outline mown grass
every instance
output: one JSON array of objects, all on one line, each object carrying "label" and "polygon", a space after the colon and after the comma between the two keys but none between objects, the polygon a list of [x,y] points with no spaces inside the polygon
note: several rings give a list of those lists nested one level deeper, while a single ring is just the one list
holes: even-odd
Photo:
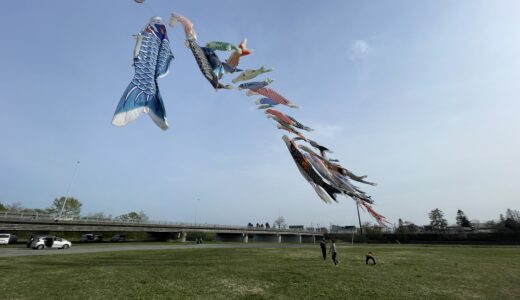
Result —
[{"label": "mown grass", "polygon": [[[269,299],[503,299],[514,299],[520,297],[520,247],[422,246],[340,246],[338,251],[341,264],[337,267],[332,266],[331,260],[323,261],[318,245],[312,247],[255,249],[251,248],[221,249],[193,249],[114,252],[23,257],[0,259],[0,298],[5,299]],[[364,255],[367,251],[373,251],[379,261],[376,266],[365,266]]]}]

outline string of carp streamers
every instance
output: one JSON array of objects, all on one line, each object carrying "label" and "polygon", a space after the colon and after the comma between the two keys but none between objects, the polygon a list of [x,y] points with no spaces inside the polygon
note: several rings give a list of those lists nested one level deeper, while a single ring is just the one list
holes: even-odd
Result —
[{"label": "string of carp streamers", "polygon": [[[235,74],[231,82],[238,85],[237,90],[245,90],[247,96],[258,96],[255,102],[259,110],[263,110],[266,116],[274,121],[279,129],[287,131],[293,138],[286,135],[282,137],[300,173],[313,188],[322,201],[326,203],[338,202],[337,195],[344,195],[352,199],[372,216],[380,226],[386,226],[387,220],[373,209],[374,200],[351,181],[375,186],[373,182],[366,181],[366,176],[358,176],[340,164],[338,160],[328,158],[327,153],[333,153],[328,148],[306,137],[301,131],[311,132],[313,129],[303,124],[290,115],[274,108],[285,107],[295,109],[300,107],[269,86],[274,82],[269,77],[262,80],[251,81],[261,75],[273,71],[263,66],[255,69],[240,69],[239,65],[242,58],[253,53],[247,46],[247,38],[236,44],[223,41],[209,41],[203,47],[199,45],[198,38],[192,22],[185,16],[172,12],[169,24],[172,28],[181,24],[185,34],[185,45],[191,52],[201,73],[215,90],[232,90],[234,85],[221,83],[225,75]],[[142,114],[147,113],[154,123],[165,131],[168,127],[165,107],[159,89],[158,80],[168,74],[170,64],[174,58],[170,46],[164,21],[159,17],[152,17],[143,29],[135,35],[136,41],[133,58],[134,76],[120,99],[111,123],[117,126],[123,126],[136,119]],[[217,52],[231,52],[225,61],[220,60]],[[145,0],[133,0],[142,4]],[[315,149],[308,148],[306,144]]]}]

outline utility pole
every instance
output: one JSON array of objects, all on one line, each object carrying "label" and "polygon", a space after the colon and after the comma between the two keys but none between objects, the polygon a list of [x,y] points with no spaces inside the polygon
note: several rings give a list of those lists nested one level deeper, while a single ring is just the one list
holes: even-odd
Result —
[{"label": "utility pole", "polygon": [[198,205],[200,200],[201,199],[197,198],[196,206],[195,215],[195,225],[197,225],[197,219],[198,209]]},{"label": "utility pole", "polygon": [[70,182],[66,192],[64,201],[61,209],[60,212],[58,219],[61,219],[62,217],[63,211],[65,207],[70,190],[76,174],[79,167],[80,161],[77,161],[76,164],[76,166],[74,170],[73,175]]},{"label": "utility pole", "polygon": [[357,211],[359,224],[360,228],[360,232],[363,243],[364,242],[364,238],[363,231],[361,223],[360,215],[359,210],[359,204],[356,202]]}]

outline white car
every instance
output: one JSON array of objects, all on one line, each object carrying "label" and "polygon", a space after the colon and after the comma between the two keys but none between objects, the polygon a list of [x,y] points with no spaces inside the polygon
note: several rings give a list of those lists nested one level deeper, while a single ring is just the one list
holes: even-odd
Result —
[{"label": "white car", "polygon": [[10,234],[2,234],[4,233],[0,234],[0,244],[8,244],[11,236]]},{"label": "white car", "polygon": [[32,249],[36,249],[41,250],[45,248],[62,249],[66,249],[71,247],[71,242],[62,238],[56,237],[48,236],[46,237],[39,237],[35,240],[32,242],[31,247]]}]

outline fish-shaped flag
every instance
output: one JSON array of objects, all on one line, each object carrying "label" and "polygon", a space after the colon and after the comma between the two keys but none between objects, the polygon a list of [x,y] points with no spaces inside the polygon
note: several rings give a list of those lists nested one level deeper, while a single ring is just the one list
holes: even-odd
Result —
[{"label": "fish-shaped flag", "polygon": [[222,78],[225,72],[224,68],[219,58],[213,50],[209,48],[205,47],[201,47],[209,62],[213,69],[213,73],[220,79]]},{"label": "fish-shaped flag", "polygon": [[292,126],[276,116],[269,114],[268,113],[268,118],[270,118],[274,120],[278,123],[277,128],[283,130],[285,130],[295,135],[300,139],[306,141],[308,141],[309,140],[298,131],[292,127]]},{"label": "fish-shaped flag", "polygon": [[212,49],[214,51],[236,51],[240,53],[241,55],[242,51],[239,47],[238,47],[233,44],[228,42],[216,41],[211,41],[213,42],[208,42],[205,47]]},{"label": "fish-shaped flag", "polygon": [[293,134],[305,141],[308,139],[299,132],[290,126],[291,125],[280,124],[276,126],[279,129],[288,131],[288,132]]},{"label": "fish-shaped flag", "polygon": [[[354,174],[353,172],[342,166],[338,162],[338,160],[327,159],[326,152],[333,153],[332,151],[325,147],[312,140],[308,140],[309,144],[320,151],[321,155],[322,156],[318,156],[327,166],[331,171],[338,173],[351,179],[358,182],[363,183],[374,186],[378,185],[375,183],[366,181],[367,175],[359,176]],[[308,152],[310,151],[305,150]]]},{"label": "fish-shaped flag", "polygon": [[260,104],[262,105],[258,105],[257,108],[258,109],[260,110],[269,108],[273,107],[273,105],[267,104]]},{"label": "fish-shaped flag", "polygon": [[245,38],[239,43],[238,47],[241,51],[233,51],[230,55],[228,59],[227,58],[226,63],[231,69],[235,69],[237,68],[240,61],[240,57],[248,55],[252,53],[254,51],[251,49],[247,49],[247,38]]},{"label": "fish-shaped flag", "polygon": [[[332,183],[332,175],[328,169],[325,164],[318,159],[314,158],[311,154],[303,152],[302,153],[302,154],[311,164],[318,173],[326,180],[330,183]],[[302,146],[303,145],[298,145],[298,147]]]},{"label": "fish-shaped flag", "polygon": [[157,79],[167,75],[171,61],[174,57],[171,51],[165,25],[160,17],[153,17],[141,32],[137,36],[137,40],[134,52],[134,65],[135,72],[132,80],[123,94],[117,106],[112,120],[112,124],[118,126],[123,126],[132,121],[138,118],[141,113],[148,113],[157,126],[164,130],[168,128],[165,109],[161,95],[158,88]]},{"label": "fish-shaped flag", "polygon": [[187,43],[198,65],[200,70],[204,76],[210,83],[215,89],[229,89],[233,88],[229,85],[225,85],[219,82],[219,77],[215,73],[212,65],[205,54],[203,50],[197,43],[194,39],[187,39]]},{"label": "fish-shaped flag", "polygon": [[295,127],[309,132],[312,131],[313,131],[313,129],[309,127],[304,125],[299,122],[294,118],[288,115],[285,115],[290,119],[291,119],[293,123],[291,124]]},{"label": "fish-shaped flag", "polygon": [[267,109],[264,113],[276,116],[285,122],[294,127],[308,131],[313,131],[313,129],[306,126],[297,121],[292,117],[284,114],[276,110],[272,109]]},{"label": "fish-shaped flag", "polygon": [[313,148],[320,150],[321,156],[325,158],[326,157],[325,154],[326,152],[331,153],[333,153],[333,151],[332,151],[326,147],[321,145],[314,141],[310,140],[309,142]]},{"label": "fish-shaped flag", "polygon": [[198,65],[200,70],[204,76],[211,84],[216,89],[231,89],[232,86],[219,83],[219,77],[223,72],[223,67],[218,58],[211,49],[204,49],[198,45],[196,33],[193,28],[193,24],[190,20],[183,16],[172,12],[170,21],[170,25],[173,26],[179,22],[183,25],[186,37],[186,45],[191,51]]},{"label": "fish-shaped flag", "polygon": [[335,159],[327,159],[326,153],[333,153],[333,151],[329,150],[327,147],[323,146],[312,140],[308,140],[309,144],[320,151],[321,156],[318,156],[327,166],[331,171],[336,172],[353,180],[362,183],[368,184],[374,186],[378,184],[364,180],[367,176],[366,175],[360,176],[356,175],[349,170],[343,167],[339,164],[339,160]]},{"label": "fish-shaped flag", "polygon": [[222,62],[222,64],[226,73],[242,72],[244,70],[240,69],[239,69],[235,67],[233,67],[226,62]]},{"label": "fish-shaped flag", "polygon": [[309,144],[316,149],[318,149],[320,152],[322,158],[327,159],[326,152],[333,153],[333,151],[329,150],[327,147],[323,146],[312,140],[308,140]]},{"label": "fish-shaped flag", "polygon": [[391,223],[387,221],[385,217],[376,212],[370,205],[364,202],[361,202],[360,204],[367,209],[368,212],[376,219],[377,223],[383,227],[387,227],[388,226],[384,223],[390,224],[392,224]]},{"label": "fish-shaped flag", "polygon": [[266,105],[275,106],[279,104],[279,103],[276,102],[269,98],[260,98],[255,101],[255,103],[258,105]]},{"label": "fish-shaped flag", "polygon": [[267,78],[262,81],[252,82],[243,83],[238,86],[238,89],[241,90],[246,89],[253,90],[261,88],[266,86],[273,82],[273,80],[269,78]]},{"label": "fish-shaped flag", "polygon": [[273,70],[271,69],[267,69],[263,66],[258,69],[248,69],[240,73],[240,75],[233,79],[231,82],[236,83],[240,81],[244,81],[253,79],[258,76],[264,73],[270,72]]},{"label": "fish-shaped flag", "polygon": [[355,200],[359,199],[372,204],[373,200],[364,192],[349,182],[349,180],[344,176],[330,169],[325,161],[317,154],[302,144],[297,146],[302,150],[306,152],[302,153],[323,178],[327,180],[332,186],[339,190],[347,196],[348,196]]},{"label": "fish-shaped flag", "polygon": [[169,25],[173,27],[178,23],[181,23],[184,29],[186,39],[192,39],[197,40],[197,36],[192,22],[187,18],[172,11]]},{"label": "fish-shaped flag", "polygon": [[259,94],[265,97],[269,98],[279,104],[285,105],[292,108],[299,108],[299,106],[293,103],[275,91],[267,87],[263,87],[265,88],[260,88],[253,91],[249,90],[248,92],[252,92],[255,94]]},{"label": "fish-shaped flag", "polygon": [[373,182],[366,181],[365,178],[367,178],[367,175],[360,176],[356,175],[351,171],[344,167],[343,167],[337,163],[332,163],[334,162],[330,161],[332,166],[333,167],[337,168],[338,172],[339,173],[355,181],[373,186],[376,186],[377,184]]},{"label": "fish-shaped flag", "polygon": [[310,163],[297,148],[296,144],[288,137],[284,135],[282,138],[284,141],[294,161],[303,177],[308,181],[322,200],[327,203],[331,203],[333,200],[337,202],[335,194],[339,194],[342,192],[325,182],[319,174],[315,171]]},{"label": "fish-shaped flag", "polygon": [[268,117],[272,116],[276,117],[287,124],[292,126],[292,120],[289,118],[284,114],[276,110],[272,109],[267,109],[264,113],[268,115]]},{"label": "fish-shaped flag", "polygon": [[246,56],[254,52],[254,50],[252,49],[248,49],[247,46],[247,38],[244,38],[239,44],[238,46],[240,50],[241,51],[237,51],[240,55],[241,56]]},{"label": "fish-shaped flag", "polygon": [[373,204],[374,202],[371,197],[357,187],[352,184],[346,177],[338,173],[332,173],[332,185],[340,190],[347,196],[355,200],[360,200],[368,203]]}]

